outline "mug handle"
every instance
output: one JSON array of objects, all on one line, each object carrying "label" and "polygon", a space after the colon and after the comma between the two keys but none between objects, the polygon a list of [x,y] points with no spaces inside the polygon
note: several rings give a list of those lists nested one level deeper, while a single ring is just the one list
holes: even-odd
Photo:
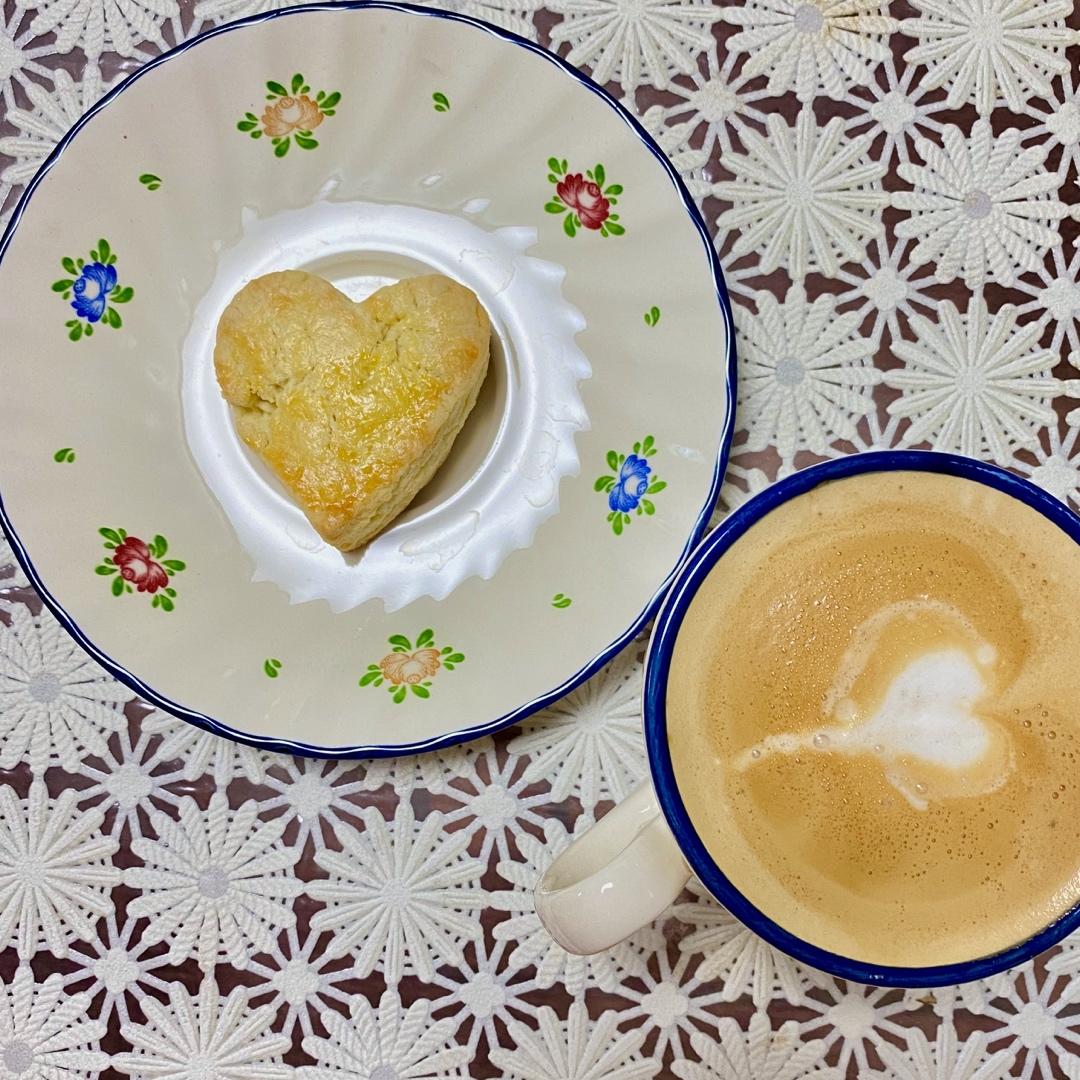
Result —
[{"label": "mug handle", "polygon": [[651,784],[646,781],[559,856],[543,875],[535,890],[535,907],[540,920],[557,943],[570,953],[588,955],[609,949],[655,919],[678,898],[692,873],[666,823]]}]

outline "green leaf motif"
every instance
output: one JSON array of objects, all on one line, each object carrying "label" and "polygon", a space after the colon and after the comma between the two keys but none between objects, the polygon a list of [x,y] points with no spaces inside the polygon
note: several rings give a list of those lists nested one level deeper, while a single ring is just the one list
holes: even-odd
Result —
[{"label": "green leaf motif", "polygon": [[75,454],[73,449],[69,447],[58,449],[53,455],[53,460],[57,463],[73,463],[75,460]]},{"label": "green leaf motif", "polygon": [[560,592],[555,594],[551,602],[553,607],[557,609],[564,609],[569,607],[573,602],[571,598]]},{"label": "green leaf motif", "polygon": [[266,86],[272,95],[280,97],[288,96],[288,90],[280,83],[271,80],[266,83]]},{"label": "green leaf motif", "polygon": [[405,686],[400,686],[397,690],[392,692],[393,696],[393,700],[396,704],[400,704],[406,699],[406,690]]},{"label": "green leaf motif", "polygon": [[660,309],[654,305],[644,314],[644,320],[646,324],[651,327],[655,327],[659,321],[661,316]]},{"label": "green leaf motif", "polygon": [[283,663],[279,659],[273,658],[269,658],[264,661],[263,670],[267,677],[272,678],[277,678]]},{"label": "green leaf motif", "polygon": [[418,637],[416,642],[417,648],[425,648],[430,646],[434,640],[434,631],[429,628],[422,631]]},{"label": "green leaf motif", "polygon": [[79,273],[79,269],[76,264],[71,258],[65,257],[61,261],[63,267],[70,275],[77,276]]},{"label": "green leaf motif", "polygon": [[72,279],[60,279],[53,283],[51,287],[52,291],[63,293],[72,287],[74,283]]},{"label": "green leaf motif", "polygon": [[123,595],[124,587],[124,583],[122,578],[118,577],[113,580],[111,588],[112,595],[117,596]]},{"label": "green leaf motif", "polygon": [[448,97],[440,91],[436,91],[432,96],[434,110],[441,113],[446,112],[450,110],[450,103]]},{"label": "green leaf motif", "polygon": [[563,225],[564,231],[569,237],[573,238],[576,234],[578,221],[574,214],[567,214],[563,220]]},{"label": "green leaf motif", "polygon": [[279,141],[275,147],[274,153],[276,157],[280,158],[285,156],[288,151],[290,144],[290,137],[286,137]]},{"label": "green leaf motif", "polygon": [[[150,191],[156,191],[161,187],[162,183],[160,176],[150,173],[143,173],[138,178],[139,182],[143,185]],[[245,127],[240,130],[248,130]]]},{"label": "green leaf motif", "polygon": [[412,646],[410,640],[404,636],[399,634],[396,634],[387,639],[390,645],[402,648],[406,650],[411,650]]}]

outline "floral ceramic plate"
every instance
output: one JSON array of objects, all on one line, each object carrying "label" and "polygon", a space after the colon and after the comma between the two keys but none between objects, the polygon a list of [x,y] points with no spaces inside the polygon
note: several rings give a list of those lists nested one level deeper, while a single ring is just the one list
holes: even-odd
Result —
[{"label": "floral ceramic plate", "polygon": [[[72,131],[26,191],[0,248],[0,289],[6,312],[0,378],[10,397],[0,441],[3,523],[26,570],[63,623],[103,665],[153,703],[220,733],[278,749],[332,756],[425,750],[494,730],[553,700],[592,673],[643,625],[676,565],[705,526],[731,434],[733,357],[730,313],[715,255],[688,192],[646,133],[597,87],[537,46],[468,19],[394,4],[294,8],[221,28],[151,63],[112,93]],[[239,441],[213,375],[212,350],[219,313],[250,277],[286,267],[319,272],[356,300],[399,278],[436,269],[470,285],[494,323],[492,371],[449,460],[400,520],[358,555],[325,546],[273,478]]]}]

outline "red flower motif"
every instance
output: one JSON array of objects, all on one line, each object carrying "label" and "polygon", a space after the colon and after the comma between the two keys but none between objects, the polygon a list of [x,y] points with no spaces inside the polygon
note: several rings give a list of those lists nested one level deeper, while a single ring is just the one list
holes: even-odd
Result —
[{"label": "red flower motif", "polygon": [[575,212],[583,227],[597,231],[608,217],[610,212],[610,202],[604,197],[599,185],[592,181],[586,180],[582,174],[567,174],[556,186],[557,195],[569,208]]},{"label": "red flower motif", "polygon": [[128,582],[134,584],[139,592],[153,593],[168,584],[168,576],[164,568],[152,558],[149,548],[145,542],[133,536],[128,536],[116,548],[112,558],[113,563],[120,568],[121,577]]}]

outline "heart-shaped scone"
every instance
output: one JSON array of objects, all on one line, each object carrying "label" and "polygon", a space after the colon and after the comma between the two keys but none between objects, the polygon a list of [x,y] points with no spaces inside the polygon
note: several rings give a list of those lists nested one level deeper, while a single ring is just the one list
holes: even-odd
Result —
[{"label": "heart-shaped scone", "polygon": [[489,364],[490,324],[485,311],[471,290],[442,275],[421,276],[382,288],[360,304],[352,302],[326,280],[302,271],[283,271],[254,279],[234,297],[220,319],[214,357],[217,378],[225,398],[235,407],[236,428],[246,444],[261,454],[326,541],[347,552],[369,541],[405,509],[446,458],[477,397]]}]

